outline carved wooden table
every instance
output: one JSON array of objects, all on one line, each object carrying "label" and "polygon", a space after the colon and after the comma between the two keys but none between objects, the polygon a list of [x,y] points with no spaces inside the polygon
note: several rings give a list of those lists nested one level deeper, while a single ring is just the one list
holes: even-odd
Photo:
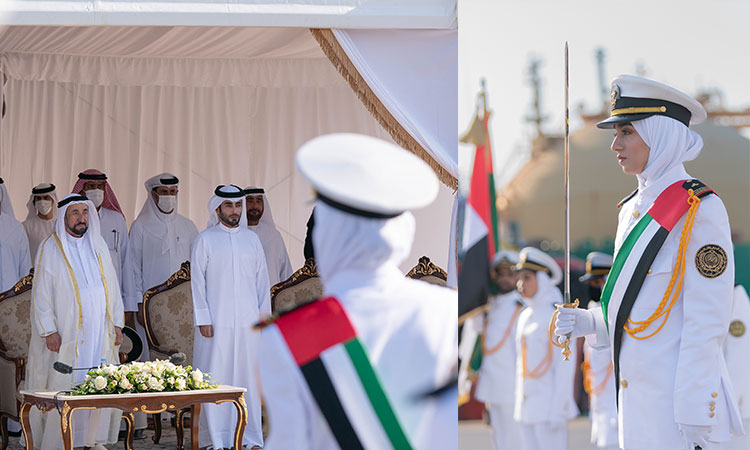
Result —
[{"label": "carved wooden table", "polygon": [[[127,437],[125,443],[125,449],[132,450],[135,412],[156,413],[167,411],[177,412],[178,439],[181,441],[182,429],[181,411],[186,408],[191,407],[191,441],[193,450],[199,450],[198,439],[201,404],[231,402],[237,409],[237,422],[235,432],[235,448],[242,448],[242,438],[248,419],[247,407],[244,397],[245,388],[221,385],[215,389],[169,392],[160,392],[129,394],[74,395],[58,395],[56,405],[55,400],[56,392],[20,391],[23,397],[20,415],[27,450],[33,450],[29,413],[32,406],[36,406],[41,412],[46,413],[59,407],[61,412],[60,416],[62,438],[65,450],[73,450],[71,419],[73,411],[80,409],[113,408],[122,410],[127,426]],[[184,442],[178,442],[178,448],[184,448]]]}]

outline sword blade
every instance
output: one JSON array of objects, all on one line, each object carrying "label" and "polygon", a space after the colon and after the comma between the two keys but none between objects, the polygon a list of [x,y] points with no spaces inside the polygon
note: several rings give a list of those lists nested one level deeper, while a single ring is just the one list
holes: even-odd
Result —
[{"label": "sword blade", "polygon": [[564,257],[564,303],[571,303],[570,294],[570,200],[569,179],[570,175],[569,156],[569,68],[568,43],[566,40],[564,52],[565,75],[564,86],[565,116],[565,132],[564,136],[565,158],[564,194],[565,230],[564,246],[565,250]]}]

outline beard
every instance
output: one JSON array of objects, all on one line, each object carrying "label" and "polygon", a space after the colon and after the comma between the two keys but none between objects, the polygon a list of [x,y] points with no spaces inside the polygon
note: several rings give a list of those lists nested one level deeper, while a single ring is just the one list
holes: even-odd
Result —
[{"label": "beard", "polygon": [[259,221],[262,216],[263,212],[257,209],[252,209],[247,211],[247,217],[248,221],[252,221],[255,222]]},{"label": "beard", "polygon": [[219,211],[218,215],[221,221],[222,222],[226,225],[230,227],[234,227],[238,225],[239,224],[240,216],[239,214],[232,214],[228,216],[226,216],[220,212]]},{"label": "beard", "polygon": [[77,237],[81,237],[86,233],[88,229],[88,225],[85,223],[80,222],[78,223],[77,223],[71,227],[66,225],[67,228],[71,233],[72,234]]}]

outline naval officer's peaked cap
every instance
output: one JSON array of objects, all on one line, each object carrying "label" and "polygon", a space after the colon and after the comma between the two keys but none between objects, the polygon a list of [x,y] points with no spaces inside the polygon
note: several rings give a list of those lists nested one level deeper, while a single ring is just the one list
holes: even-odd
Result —
[{"label": "naval officer's peaked cap", "polygon": [[679,121],[686,126],[698,124],[704,121],[707,116],[705,109],[699,102],[690,96],[678,90],[664,84],[644,78],[631,75],[620,75],[612,81],[611,106],[610,117],[596,124],[598,128],[614,128],[616,123],[632,122],[644,119],[654,115],[663,115]]},{"label": "naval officer's peaked cap", "polygon": [[296,166],[316,191],[318,200],[340,210],[355,215],[378,219],[392,218],[406,211],[423,207],[429,204],[436,198],[439,188],[437,177],[429,166],[413,154],[391,143],[370,136],[347,133],[322,135],[305,143],[296,153]]}]

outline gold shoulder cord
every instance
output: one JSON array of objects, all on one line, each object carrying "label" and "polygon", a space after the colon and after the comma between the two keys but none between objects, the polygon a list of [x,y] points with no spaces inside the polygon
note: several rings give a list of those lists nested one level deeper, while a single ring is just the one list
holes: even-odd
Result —
[{"label": "gold shoulder cord", "polygon": [[[627,322],[624,326],[624,330],[632,337],[639,340],[647,339],[657,334],[663,327],[668,319],[670,312],[681,292],[685,270],[685,255],[691,235],[695,217],[701,199],[697,197],[692,189],[689,189],[687,202],[690,206],[687,213],[686,218],[681,234],[680,243],[678,249],[678,257],[674,267],[670,281],[661,301],[654,312],[646,319],[642,321],[635,321],[628,318]],[[662,317],[663,320],[657,329],[653,332],[645,336],[637,336],[636,334],[645,330],[654,322]],[[666,305],[671,296],[672,297],[668,306]]]},{"label": "gold shoulder cord", "polygon": [[[74,288],[78,310],[78,327],[77,327],[81,334],[84,334],[84,330],[82,310],[80,297],[80,293],[77,281],[72,268],[66,256],[60,240],[55,231],[52,235],[53,236],[65,262]],[[76,361],[78,357],[78,336],[76,339],[75,351]]]},{"label": "gold shoulder cord", "polygon": [[522,345],[522,366],[524,378],[539,378],[546,374],[551,367],[553,350],[552,341],[548,342],[548,349],[545,357],[533,370],[529,371],[527,365],[527,349],[526,338],[522,337],[521,341]]},{"label": "gold shoulder cord", "polygon": [[589,359],[587,355],[584,355],[584,361],[581,366],[583,374],[583,386],[586,393],[595,395],[599,395],[605,388],[613,372],[613,364],[611,360],[609,361],[604,378],[599,384],[593,387],[592,386],[594,375],[593,371],[591,368]]},{"label": "gold shoulder cord", "polygon": [[516,321],[521,310],[521,306],[517,305],[513,314],[500,342],[490,349],[486,348],[485,341],[488,321],[485,321],[481,340],[482,352],[483,355],[490,355],[497,352],[501,348],[502,348],[509,336],[514,324]]}]

